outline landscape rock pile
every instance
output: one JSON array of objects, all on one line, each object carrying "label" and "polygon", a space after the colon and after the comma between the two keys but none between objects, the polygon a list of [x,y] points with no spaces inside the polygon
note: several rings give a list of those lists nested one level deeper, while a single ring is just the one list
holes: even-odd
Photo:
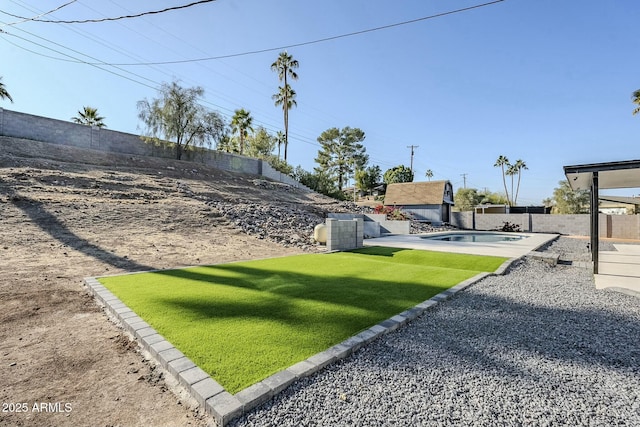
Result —
[{"label": "landscape rock pile", "polygon": [[313,230],[316,225],[324,222],[324,217],[316,213],[290,206],[272,204],[245,202],[234,203],[223,201],[208,201],[207,205],[214,209],[219,214],[247,234],[279,243],[288,246],[295,246],[305,250],[314,250],[319,247],[313,239]]},{"label": "landscape rock pile", "polygon": [[453,226],[445,224],[438,226],[431,225],[430,223],[420,222],[412,220],[410,226],[410,233],[413,234],[427,233],[438,232],[453,230],[457,230],[457,228]]}]

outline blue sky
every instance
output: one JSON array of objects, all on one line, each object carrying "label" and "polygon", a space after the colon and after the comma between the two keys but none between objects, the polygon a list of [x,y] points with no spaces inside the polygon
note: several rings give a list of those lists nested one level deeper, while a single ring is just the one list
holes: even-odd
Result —
[{"label": "blue sky", "polygon": [[[456,189],[463,186],[465,173],[467,187],[502,192],[502,174],[493,164],[499,155],[524,160],[528,167],[522,177],[518,204],[540,204],[564,178],[562,166],[586,163],[639,159],[640,116],[632,116],[631,92],[640,88],[640,3],[636,0],[507,0],[477,9],[379,31],[287,49],[300,63],[299,80],[291,84],[298,93],[298,106],[290,112],[289,162],[311,171],[319,147],[315,139],[327,128],[348,126],[362,128],[371,163],[385,169],[410,162],[410,145],[416,145],[414,163],[416,182],[425,180],[425,170],[432,169],[435,179],[449,179]],[[110,129],[139,134],[136,103],[143,98],[153,98],[160,83],[178,79],[182,85],[205,87],[205,105],[230,117],[238,107],[251,111],[255,122],[273,132],[282,129],[282,114],[270,98],[280,84],[270,67],[279,50],[218,60],[180,64],[145,66],[98,66],[126,77],[120,77],[90,65],[60,59],[122,64],[179,60],[235,54],[290,45],[411,20],[483,3],[469,0],[327,0],[320,2],[285,0],[220,0],[191,8],[126,20],[92,24],[13,23],[20,20],[0,12],[0,74],[15,103],[0,101],[0,107],[69,121],[84,105],[96,106]],[[126,2],[122,0],[79,0],[42,19],[84,19],[119,16],[189,3],[177,0]],[[0,7],[1,11],[31,18],[66,1],[6,0]],[[636,188],[605,193],[629,195],[640,193]]]}]

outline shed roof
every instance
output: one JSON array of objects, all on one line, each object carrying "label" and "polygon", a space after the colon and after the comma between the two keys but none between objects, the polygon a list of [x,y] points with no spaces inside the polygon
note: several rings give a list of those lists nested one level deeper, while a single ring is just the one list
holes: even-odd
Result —
[{"label": "shed roof", "polygon": [[410,183],[396,183],[388,185],[385,196],[385,205],[399,205],[403,206],[420,205],[442,205],[444,200],[445,185],[450,181],[443,180],[439,181],[420,182]]}]

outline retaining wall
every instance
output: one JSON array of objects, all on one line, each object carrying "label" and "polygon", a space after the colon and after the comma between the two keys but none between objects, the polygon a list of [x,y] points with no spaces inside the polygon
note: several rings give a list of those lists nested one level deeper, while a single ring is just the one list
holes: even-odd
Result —
[{"label": "retaining wall", "polygon": [[[451,224],[461,229],[480,230],[492,230],[501,229],[505,222],[519,225],[522,232],[549,233],[556,233],[565,235],[584,236],[590,236],[590,215],[586,214],[561,215],[551,214],[478,214],[470,212],[454,212],[451,216]],[[640,215],[613,215],[599,214],[599,237],[640,240]]]},{"label": "retaining wall", "polygon": [[[175,152],[172,145],[158,145],[146,142],[138,135],[83,125],[70,122],[17,112],[0,108],[0,136],[10,137],[114,153],[167,158],[175,158]],[[282,174],[274,169],[263,160],[202,148],[183,153],[183,159],[202,163],[210,167],[233,172],[260,175],[273,180],[282,182],[309,191],[313,191],[288,175]]]},{"label": "retaining wall", "polygon": [[342,220],[350,220],[356,218],[362,218],[364,222],[364,235],[370,238],[380,237],[381,233],[392,234],[410,234],[410,221],[394,220],[387,220],[385,214],[360,214],[338,213],[329,213],[326,217]]}]

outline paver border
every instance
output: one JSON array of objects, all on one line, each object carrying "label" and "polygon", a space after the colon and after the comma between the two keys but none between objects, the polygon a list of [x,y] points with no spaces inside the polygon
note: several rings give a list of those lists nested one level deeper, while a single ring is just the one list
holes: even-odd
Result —
[{"label": "paver border", "polygon": [[480,273],[432,297],[341,342],[329,348],[272,375],[232,395],[163,337],[98,281],[99,276],[85,278],[84,282],[89,292],[104,309],[116,319],[160,365],[168,371],[178,383],[184,386],[194,399],[216,422],[220,427],[224,427],[229,421],[263,404],[298,380],[312,375],[333,363],[347,357],[367,344],[415,319],[432,307],[448,299],[488,276],[503,275],[512,264],[523,257],[509,258],[493,273]]}]

